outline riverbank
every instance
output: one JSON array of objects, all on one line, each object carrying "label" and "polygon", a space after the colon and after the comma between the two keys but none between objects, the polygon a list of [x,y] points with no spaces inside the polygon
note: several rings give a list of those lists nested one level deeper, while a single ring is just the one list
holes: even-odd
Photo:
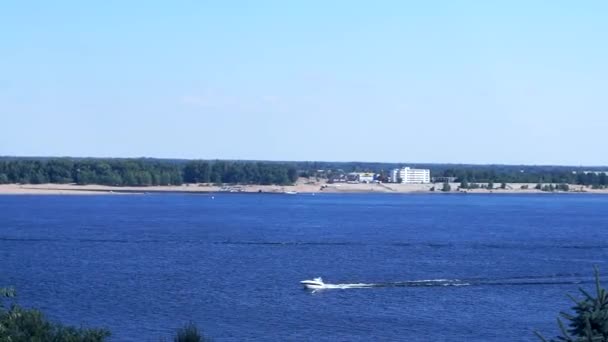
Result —
[{"label": "riverbank", "polygon": [[[142,187],[126,186],[122,187],[98,185],[54,184],[0,184],[0,194],[58,195],[125,194],[160,193],[285,193],[293,192],[302,193],[434,193],[444,193],[441,189],[443,184],[351,184],[344,183],[338,184],[329,184],[323,181],[310,181],[303,179],[289,186],[267,185],[229,185],[221,186],[209,184],[186,184],[178,186],[150,186]],[[512,194],[557,193],[581,193],[608,194],[608,189],[594,189],[578,185],[570,185],[570,191],[545,192],[535,189],[536,184],[508,183],[505,189],[471,189],[467,190],[459,189],[459,183],[452,183],[450,193],[479,193]]]}]

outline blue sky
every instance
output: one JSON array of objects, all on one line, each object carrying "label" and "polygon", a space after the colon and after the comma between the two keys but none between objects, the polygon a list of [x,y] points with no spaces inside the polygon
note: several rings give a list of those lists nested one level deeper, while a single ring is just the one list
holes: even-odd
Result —
[{"label": "blue sky", "polygon": [[3,1],[0,7],[0,155],[147,157],[226,159],[301,160],[608,165],[604,136],[608,129],[608,43],[608,2],[602,1],[232,1]]}]

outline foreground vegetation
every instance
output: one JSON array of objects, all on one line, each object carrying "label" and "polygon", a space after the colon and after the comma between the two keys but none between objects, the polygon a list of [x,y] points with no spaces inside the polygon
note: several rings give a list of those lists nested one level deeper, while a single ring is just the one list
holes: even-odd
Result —
[{"label": "foreground vegetation", "polygon": [[[21,342],[69,341],[70,342],[94,342],[103,341],[110,336],[110,332],[104,329],[97,329],[77,328],[56,323],[50,322],[40,311],[33,309],[25,309],[15,304],[11,305],[9,309],[5,309],[3,301],[0,301],[0,341]],[[12,289],[0,289],[0,296],[6,298],[14,297],[15,293]]]},{"label": "foreground vegetation", "polygon": [[[44,314],[35,309],[26,309],[12,303],[9,308],[5,308],[5,300],[15,297],[15,290],[4,288],[0,288],[0,342],[101,342],[106,341],[110,335],[110,330],[94,328],[79,328],[67,326],[49,321]],[[177,331],[173,341],[178,342],[200,342],[211,341],[202,334],[193,323],[190,323]]]},{"label": "foreground vegetation", "polygon": [[[572,308],[574,315],[563,312],[560,313],[561,317],[568,321],[568,328],[559,317],[557,320],[561,335],[548,341],[554,342],[560,341],[577,342],[608,342],[608,294],[606,290],[601,287],[598,268],[595,268],[595,286],[596,293],[595,297],[580,287],[579,289],[584,297],[581,301],[569,295],[569,298],[576,304]],[[536,332],[537,336],[544,342],[548,342],[540,333]]]}]

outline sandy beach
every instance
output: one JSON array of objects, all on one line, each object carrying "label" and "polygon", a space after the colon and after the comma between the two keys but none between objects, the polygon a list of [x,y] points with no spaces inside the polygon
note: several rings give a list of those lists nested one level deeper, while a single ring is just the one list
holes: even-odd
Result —
[{"label": "sandy beach", "polygon": [[[306,179],[301,179],[294,185],[289,186],[267,185],[229,185],[221,186],[209,184],[187,184],[176,186],[118,187],[114,186],[94,185],[59,184],[0,184],[0,195],[14,195],[18,194],[31,195],[67,195],[132,194],[155,193],[281,193],[289,192],[306,193],[445,193],[441,191],[442,184],[395,184],[391,183],[353,184],[344,183],[334,184],[329,184],[324,181],[310,181]],[[534,188],[537,184],[509,183],[506,189],[478,189],[468,190],[458,189],[460,183],[451,183],[451,193],[486,193],[505,194],[561,193],[565,192],[543,192]],[[569,193],[585,193],[608,194],[608,189],[594,189],[577,185],[571,185]],[[522,189],[522,185],[527,185],[529,189]],[[431,190],[435,187],[435,191]]]}]

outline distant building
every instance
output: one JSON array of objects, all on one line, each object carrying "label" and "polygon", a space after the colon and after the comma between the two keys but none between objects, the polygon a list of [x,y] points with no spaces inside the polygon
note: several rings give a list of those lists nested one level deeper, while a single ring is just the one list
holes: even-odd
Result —
[{"label": "distant building", "polygon": [[328,182],[329,183],[345,183],[347,182],[347,178],[346,176],[342,174],[337,174],[339,175],[333,175],[329,177]]},{"label": "distant building", "polygon": [[415,169],[407,167],[398,169],[392,169],[390,176],[390,181],[393,183],[423,184],[430,183],[431,180],[430,175],[430,169]]},{"label": "distant building", "polygon": [[372,183],[375,179],[375,174],[373,173],[359,173],[359,182],[364,183]]},{"label": "distant building", "polygon": [[346,175],[346,178],[347,182],[352,183],[358,183],[359,181],[359,177],[358,173],[350,173]]},{"label": "distant building", "polygon": [[375,178],[375,174],[373,173],[360,173],[354,172],[346,175],[347,182],[354,183],[370,183],[374,182]]},{"label": "distant building", "polygon": [[[599,176],[603,174],[606,175],[608,175],[608,171],[582,171],[580,172],[586,175],[589,174],[594,174]],[[576,174],[577,174],[577,171],[574,171],[571,173]]]},{"label": "distant building", "polygon": [[453,183],[456,181],[456,177],[449,177],[441,176],[439,177],[432,177],[432,182],[435,183],[445,183],[445,182],[449,183]]}]

